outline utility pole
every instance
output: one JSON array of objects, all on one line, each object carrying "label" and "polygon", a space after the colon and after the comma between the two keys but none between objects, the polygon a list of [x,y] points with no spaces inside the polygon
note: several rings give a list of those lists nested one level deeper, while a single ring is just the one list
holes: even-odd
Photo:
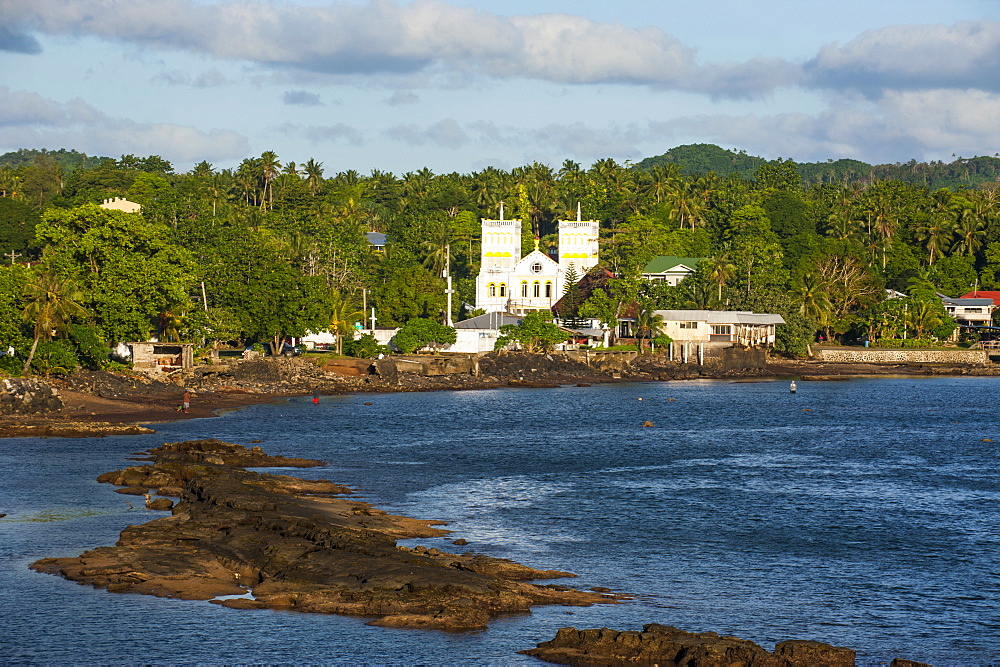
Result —
[{"label": "utility pole", "polygon": [[452,279],[450,273],[450,243],[446,247],[446,262],[444,271],[444,275],[446,279],[446,292],[447,304],[444,324],[449,327],[453,326],[452,313],[452,296],[454,291],[452,288]]}]

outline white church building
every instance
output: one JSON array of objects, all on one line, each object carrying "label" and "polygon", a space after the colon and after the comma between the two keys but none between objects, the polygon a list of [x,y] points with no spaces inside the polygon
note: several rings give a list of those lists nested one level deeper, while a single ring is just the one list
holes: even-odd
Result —
[{"label": "white church building", "polygon": [[582,220],[579,205],[576,220],[558,220],[558,262],[540,251],[536,239],[535,248],[522,257],[522,220],[504,220],[504,204],[500,204],[500,220],[482,219],[481,267],[476,284],[476,308],[488,312],[505,312],[522,315],[532,311],[547,310],[563,295],[566,271],[572,266],[579,280],[598,262],[599,220]]}]

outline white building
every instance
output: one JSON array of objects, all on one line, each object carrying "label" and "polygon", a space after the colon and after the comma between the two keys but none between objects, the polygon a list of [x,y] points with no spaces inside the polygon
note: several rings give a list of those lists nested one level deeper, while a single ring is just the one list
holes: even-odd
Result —
[{"label": "white building", "polygon": [[105,199],[100,206],[102,208],[112,210],[117,210],[132,213],[137,213],[141,212],[141,205],[139,204],[120,197],[116,197],[112,199]]},{"label": "white building", "polygon": [[559,220],[558,227],[559,258],[557,262],[536,248],[522,257],[521,234],[522,220],[505,220],[502,202],[499,220],[482,219],[481,267],[476,283],[476,308],[489,312],[506,312],[517,314],[549,309],[563,294],[566,271],[572,266],[579,279],[598,262],[599,221],[594,220],[582,220],[579,206],[576,220]]},{"label": "white building", "polygon": [[672,286],[677,286],[680,282],[694,271],[697,264],[701,262],[703,258],[687,258],[668,256],[658,256],[648,263],[641,274],[642,279],[652,282],[664,282]]},{"label": "white building", "polygon": [[654,312],[662,317],[663,333],[671,337],[675,342],[714,343],[735,343],[751,347],[774,344],[776,325],[785,323],[782,317],[776,314],[758,314],[746,311],[676,310],[658,310]]}]

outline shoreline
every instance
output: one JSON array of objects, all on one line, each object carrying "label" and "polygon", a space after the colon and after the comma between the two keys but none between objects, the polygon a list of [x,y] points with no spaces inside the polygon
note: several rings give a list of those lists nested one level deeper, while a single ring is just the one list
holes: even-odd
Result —
[{"label": "shoreline", "polygon": [[[144,384],[107,373],[91,372],[73,382],[73,377],[52,382],[62,398],[65,406],[52,412],[0,417],[0,438],[23,437],[98,437],[108,435],[130,435],[155,432],[155,424],[194,419],[214,418],[225,412],[282,399],[308,396],[318,390],[324,395],[442,391],[471,391],[487,389],[550,388],[631,382],[650,382],[699,379],[744,382],[778,381],[790,379],[801,381],[841,381],[866,378],[1000,376],[1000,368],[930,364],[854,364],[791,360],[776,360],[759,369],[741,369],[721,372],[693,365],[639,366],[616,373],[595,369],[533,368],[528,362],[522,370],[509,370],[506,377],[475,377],[465,374],[444,375],[431,377],[402,374],[395,385],[375,377],[351,377],[328,374],[318,380],[314,377],[295,383],[269,377],[250,387],[216,386],[190,378],[183,386],[160,383]],[[181,411],[181,396],[186,386],[192,389],[192,399],[188,412]],[[110,376],[118,383],[112,390],[104,386]]]}]

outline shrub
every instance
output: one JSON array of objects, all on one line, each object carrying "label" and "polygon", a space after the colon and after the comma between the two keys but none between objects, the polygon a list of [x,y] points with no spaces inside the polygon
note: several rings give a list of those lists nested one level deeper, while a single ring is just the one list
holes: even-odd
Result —
[{"label": "shrub", "polygon": [[73,344],[68,341],[61,340],[57,341],[39,341],[31,366],[36,372],[46,376],[52,373],[69,373],[79,367],[80,363]]},{"label": "shrub", "polygon": [[109,349],[95,328],[81,325],[71,325],[68,330],[70,339],[73,343],[79,359],[87,368],[96,369],[103,368],[109,361]]},{"label": "shrub", "polygon": [[875,342],[872,346],[880,348],[901,349],[928,348],[941,347],[941,344],[932,339],[889,339],[885,338]]},{"label": "shrub", "polygon": [[384,354],[388,353],[388,347],[380,345],[372,334],[366,333],[357,339],[344,342],[344,353],[349,356],[359,358],[371,358],[375,357],[380,353]]}]

